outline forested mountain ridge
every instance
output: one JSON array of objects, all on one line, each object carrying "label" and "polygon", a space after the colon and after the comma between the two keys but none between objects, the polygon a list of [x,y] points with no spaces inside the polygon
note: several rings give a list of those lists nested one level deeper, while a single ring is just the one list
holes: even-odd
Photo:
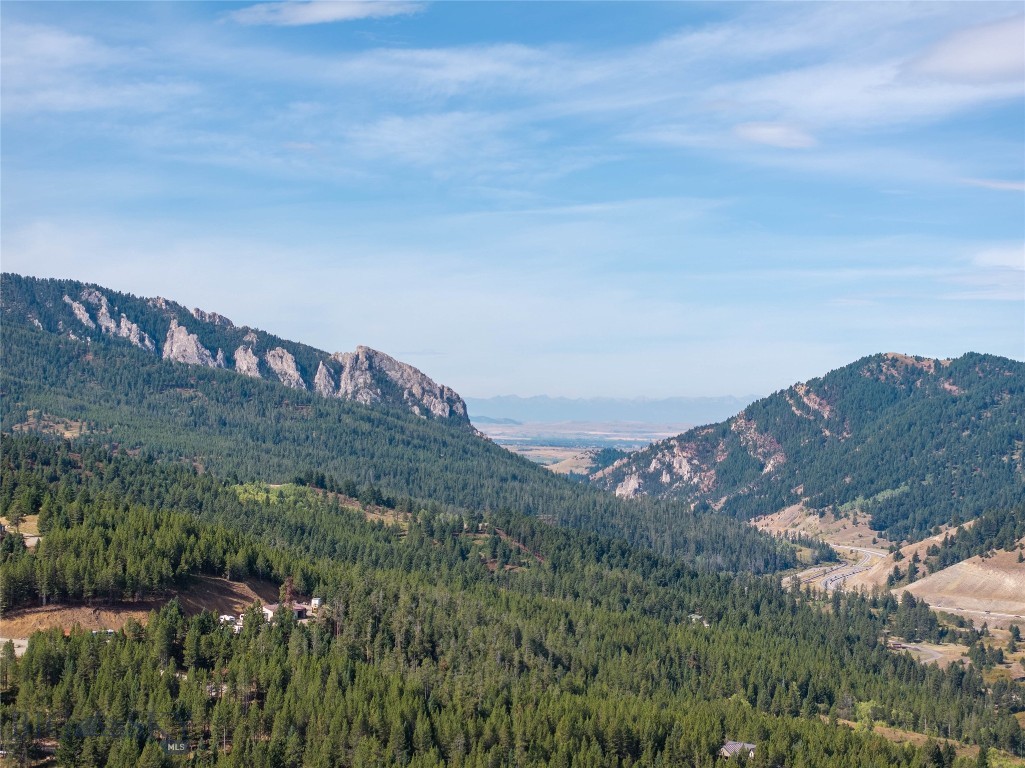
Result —
[{"label": "forested mountain ridge", "polygon": [[468,424],[466,405],[455,391],[428,378],[422,372],[379,351],[361,345],[353,352],[331,354],[245,326],[237,326],[219,313],[187,308],[164,298],[143,298],[72,280],[45,280],[4,273],[1,287],[3,324],[31,325],[37,329],[93,343],[106,342],[129,344],[158,357],[191,365],[232,370],[244,376],[269,379],[290,388],[312,391],[324,397],[346,399],[369,405],[380,403],[402,406],[422,416]]},{"label": "forested mountain ridge", "polygon": [[[84,433],[84,440],[144,450],[156,458],[193,463],[225,477],[236,476],[275,484],[313,470],[375,486],[387,494],[415,496],[466,509],[510,509],[558,523],[625,538],[704,568],[767,572],[795,566],[794,549],[718,515],[697,515],[678,504],[642,500],[630,501],[559,477],[483,438],[461,420],[418,417],[396,399],[368,405],[344,399],[323,397],[307,389],[285,387],[276,380],[246,376],[217,366],[180,364],[145,348],[145,342],[171,330],[171,321],[146,310],[146,300],[118,297],[115,311],[112,294],[104,293],[110,318],[116,310],[137,326],[141,347],[130,341],[105,333],[97,320],[103,299],[87,315],[97,327],[90,329],[75,316],[70,292],[82,284],[5,276],[3,285],[2,366],[0,370],[0,425],[4,431],[49,431],[67,435]],[[200,321],[225,334],[225,320],[202,320],[182,316],[178,328],[194,328]],[[317,351],[290,346],[302,374],[310,369],[303,356]],[[231,345],[208,335],[201,340],[216,352]]]},{"label": "forested mountain ridge", "polygon": [[990,355],[968,354],[950,361],[888,353],[875,355],[756,401],[730,420],[692,430],[631,454],[591,476],[592,483],[621,495],[675,498],[744,518],[773,513],[798,502],[810,509],[844,510],[855,507],[872,514],[872,526],[894,540],[919,538],[938,525],[972,518],[989,509],[1007,508],[1025,496],[1025,363]]},{"label": "forested mountain ridge", "polygon": [[[42,543],[30,551],[15,533],[0,539],[0,598],[6,606],[38,604],[39,598],[96,600],[112,594],[132,599],[187,586],[191,575],[261,576],[325,599],[322,609],[307,625],[281,610],[272,623],[251,609],[238,633],[209,612],[184,617],[177,601],[112,635],[60,629],[33,634],[24,657],[0,656],[0,735],[11,758],[28,765],[43,743],[57,744],[58,764],[119,766],[180,764],[160,754],[161,741],[185,741],[190,764],[238,766],[594,766],[598,768],[708,768],[725,738],[757,743],[756,764],[784,768],[967,767],[969,761],[929,745],[891,744],[871,730],[876,722],[1022,753],[1025,745],[1014,713],[1023,708],[1022,686],[1006,678],[987,684],[980,662],[924,666],[880,640],[889,626],[930,633],[940,629],[935,616],[916,600],[834,592],[827,605],[814,593],[783,589],[775,579],[694,572],[683,565],[593,534],[556,528],[510,512],[470,518],[407,499],[407,528],[373,523],[313,488],[266,489],[257,493],[186,465],[34,436],[4,436],[0,459],[0,509],[38,512]],[[960,638],[985,651],[980,633],[966,629]],[[852,731],[835,719],[858,719],[864,727]],[[488,568],[494,556],[516,567]]]}]

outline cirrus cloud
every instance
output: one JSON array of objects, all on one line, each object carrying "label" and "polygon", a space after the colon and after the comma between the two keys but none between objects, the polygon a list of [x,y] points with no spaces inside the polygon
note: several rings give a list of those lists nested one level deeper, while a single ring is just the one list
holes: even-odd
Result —
[{"label": "cirrus cloud", "polygon": [[420,3],[383,0],[373,2],[358,0],[340,0],[334,1],[309,0],[300,2],[271,2],[252,5],[229,14],[229,18],[239,23],[247,25],[300,26],[411,14],[421,10]]},{"label": "cirrus cloud", "polygon": [[955,81],[1020,81],[1025,72],[1025,16],[1018,16],[992,24],[971,28],[952,35],[940,41],[913,63],[912,69],[918,73]]},{"label": "cirrus cloud", "polygon": [[810,148],[817,144],[816,138],[794,126],[782,123],[751,122],[739,125],[734,128],[734,133],[740,138],[750,142],[783,148],[794,149]]}]

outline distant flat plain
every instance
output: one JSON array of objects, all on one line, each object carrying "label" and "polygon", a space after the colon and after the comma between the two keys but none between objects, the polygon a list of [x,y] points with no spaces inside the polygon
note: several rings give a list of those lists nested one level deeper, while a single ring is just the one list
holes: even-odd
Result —
[{"label": "distant flat plain", "polygon": [[642,448],[653,442],[682,433],[694,425],[684,423],[664,424],[613,421],[605,422],[567,421],[563,422],[493,423],[483,421],[473,425],[496,443],[556,472],[565,473],[571,472],[584,473],[590,464],[590,457],[593,451],[604,448],[615,448],[628,451]]}]

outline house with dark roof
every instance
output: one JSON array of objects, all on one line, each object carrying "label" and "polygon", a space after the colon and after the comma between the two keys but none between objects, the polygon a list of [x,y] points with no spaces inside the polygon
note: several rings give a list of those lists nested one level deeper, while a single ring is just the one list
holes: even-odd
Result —
[{"label": "house with dark roof", "polygon": [[756,750],[756,745],[751,743],[732,741],[727,740],[723,745],[718,752],[719,757],[730,759],[739,754],[744,753],[747,758],[753,758]]}]

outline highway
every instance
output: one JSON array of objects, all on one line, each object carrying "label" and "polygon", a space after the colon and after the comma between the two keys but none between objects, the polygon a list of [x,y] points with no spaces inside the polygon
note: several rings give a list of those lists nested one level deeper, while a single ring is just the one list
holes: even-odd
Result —
[{"label": "highway", "polygon": [[862,556],[858,562],[854,563],[849,562],[829,567],[817,566],[802,572],[797,576],[802,584],[813,583],[828,591],[843,585],[847,578],[869,569],[879,560],[888,554],[883,551],[846,545],[840,546],[834,545],[834,549],[860,553]]}]

